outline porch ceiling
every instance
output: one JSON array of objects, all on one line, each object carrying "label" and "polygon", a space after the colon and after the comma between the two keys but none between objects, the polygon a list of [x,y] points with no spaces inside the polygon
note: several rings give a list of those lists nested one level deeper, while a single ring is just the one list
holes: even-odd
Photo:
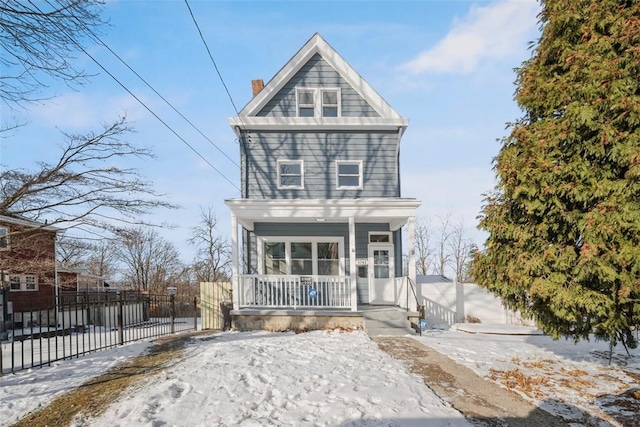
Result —
[{"label": "porch ceiling", "polygon": [[407,219],[416,215],[416,210],[422,202],[411,198],[364,198],[362,199],[228,199],[224,201],[243,227],[249,230],[253,230],[255,222],[325,222],[342,223],[347,222],[353,217],[356,222],[380,222],[389,223],[392,231],[397,229],[406,223]]}]

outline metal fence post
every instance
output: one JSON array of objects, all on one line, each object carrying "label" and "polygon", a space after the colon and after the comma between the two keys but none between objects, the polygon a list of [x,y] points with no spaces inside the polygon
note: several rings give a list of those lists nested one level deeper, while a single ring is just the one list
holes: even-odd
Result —
[{"label": "metal fence post", "polygon": [[173,295],[170,295],[170,316],[171,334],[175,333],[175,295],[171,294]]},{"label": "metal fence post", "polygon": [[194,330],[197,331],[197,297],[194,297],[193,301],[193,305],[194,313],[193,311],[194,321]]},{"label": "metal fence post", "polygon": [[118,297],[118,305],[117,326],[118,332],[119,344],[122,345],[124,344],[123,315],[123,295],[120,291],[117,293]]}]

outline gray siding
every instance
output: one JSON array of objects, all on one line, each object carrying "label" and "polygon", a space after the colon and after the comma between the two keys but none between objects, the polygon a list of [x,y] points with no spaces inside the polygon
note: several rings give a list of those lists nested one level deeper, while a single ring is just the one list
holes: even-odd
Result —
[{"label": "gray siding", "polygon": [[317,88],[341,88],[341,99],[342,117],[381,117],[341,76],[338,72],[325,61],[320,55],[316,54],[305,64],[263,108],[257,115],[273,117],[297,117],[296,102],[296,87]]},{"label": "gray siding", "polygon": [[[252,133],[247,137],[245,154],[242,161],[246,163],[242,176],[243,197],[261,199],[328,198],[400,197],[399,177],[397,171],[397,131],[331,132],[282,132]],[[335,160],[363,160],[363,190],[337,190]],[[304,189],[277,189],[277,164],[277,160],[304,160]]]}]

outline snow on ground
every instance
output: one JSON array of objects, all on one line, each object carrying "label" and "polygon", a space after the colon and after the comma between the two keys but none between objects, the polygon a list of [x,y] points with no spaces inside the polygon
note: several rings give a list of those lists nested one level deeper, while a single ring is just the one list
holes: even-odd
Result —
[{"label": "snow on ground", "polygon": [[608,343],[601,341],[582,341],[576,344],[571,340],[562,339],[555,341],[547,336],[541,335],[531,328],[501,325],[491,326],[480,324],[474,325],[466,324],[459,326],[468,332],[456,331],[456,325],[449,331],[427,331],[420,337],[416,337],[420,342],[448,356],[457,362],[469,367],[481,376],[495,381],[518,392],[523,396],[549,412],[572,418],[571,407],[578,406],[597,416],[607,413],[624,412],[624,408],[609,407],[612,398],[631,388],[640,388],[640,349],[632,349],[629,357],[620,344],[615,350],[611,366],[608,361]]},{"label": "snow on ground", "polygon": [[[302,334],[254,332],[201,335],[191,340],[183,357],[158,375],[147,378],[127,391],[98,419],[78,420],[77,425],[107,426],[188,425],[252,426],[261,425],[364,426],[469,426],[461,415],[438,398],[422,381],[381,350],[362,332],[347,333],[316,331]],[[550,412],[571,417],[571,407],[580,407],[597,416],[628,410],[623,407],[611,407],[611,400],[630,388],[640,389],[640,350],[632,350],[628,357],[622,348],[616,349],[611,367],[607,359],[608,345],[604,342],[555,341],[544,335],[520,335],[531,330],[492,329],[486,325],[463,325],[470,332],[501,332],[497,334],[450,331],[429,331],[416,339],[474,370],[482,376],[508,386]],[[30,411],[47,404],[54,395],[70,390],[128,358],[142,353],[150,346],[150,342],[139,342],[73,359],[53,363],[51,367],[36,368],[0,377],[0,426],[7,426]]]},{"label": "snow on ground", "polygon": [[[107,372],[113,367],[134,356],[141,354],[151,346],[150,342],[141,341],[121,347],[102,351],[77,358],[52,362],[50,367],[34,368],[21,371],[15,374],[6,374],[0,377],[0,426],[7,426],[17,421],[28,413],[49,403],[53,397],[77,387],[91,378]],[[10,346],[3,344],[3,355]]]},{"label": "snow on ground", "polygon": [[95,426],[208,425],[229,426],[288,425],[342,426],[470,426],[460,413],[443,403],[420,379],[382,351],[362,332],[351,333],[316,331],[302,334],[257,332],[243,333],[226,333],[194,339],[181,360],[160,374],[129,390],[98,419],[78,421]]}]

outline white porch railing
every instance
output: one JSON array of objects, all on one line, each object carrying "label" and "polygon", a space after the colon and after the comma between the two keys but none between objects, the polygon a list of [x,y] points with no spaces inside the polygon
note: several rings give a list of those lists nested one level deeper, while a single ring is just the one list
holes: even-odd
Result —
[{"label": "white porch railing", "polygon": [[287,275],[238,275],[238,303],[240,308],[327,308],[352,309],[352,294],[354,298],[356,293],[352,291],[351,277],[343,276],[309,276]]}]

